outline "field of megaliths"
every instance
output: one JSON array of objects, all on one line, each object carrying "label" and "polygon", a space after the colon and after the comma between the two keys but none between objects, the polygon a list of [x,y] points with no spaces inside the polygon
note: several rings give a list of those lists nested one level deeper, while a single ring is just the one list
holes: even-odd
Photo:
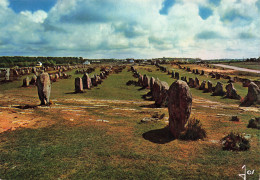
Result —
[{"label": "field of megaliths", "polygon": [[0,179],[153,179],[241,179],[245,177],[249,179],[259,179],[260,167],[259,145],[260,113],[260,73],[243,71],[210,63],[199,62],[193,63],[175,61],[165,62],[152,60],[129,63],[106,63],[46,66],[37,67],[3,68],[0,74]]}]

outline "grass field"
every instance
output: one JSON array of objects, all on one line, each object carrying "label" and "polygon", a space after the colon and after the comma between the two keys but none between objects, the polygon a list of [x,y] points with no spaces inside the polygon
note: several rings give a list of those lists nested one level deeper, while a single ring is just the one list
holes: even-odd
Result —
[{"label": "grass field", "polygon": [[[207,133],[206,140],[192,141],[173,140],[166,127],[168,123],[168,108],[148,108],[154,102],[142,100],[142,96],[149,91],[136,86],[126,86],[127,80],[136,80],[126,68],[122,73],[109,75],[102,84],[83,93],[74,94],[74,77],[82,77],[71,71],[72,79],[63,79],[52,84],[51,100],[55,103],[49,107],[37,107],[33,109],[20,109],[13,106],[18,105],[38,105],[39,103],[36,87],[21,88],[22,81],[5,84],[0,86],[0,118],[3,113],[13,123],[23,122],[23,118],[29,118],[28,124],[16,129],[0,133],[0,179],[208,179],[240,179],[239,174],[243,173],[242,166],[246,165],[248,170],[256,170],[253,175],[248,176],[248,179],[258,179],[260,170],[259,141],[259,130],[246,128],[249,119],[260,115],[259,111],[252,109],[242,109],[238,107],[239,101],[226,99],[214,96],[195,89],[191,89],[193,99],[192,112],[191,116],[200,119]],[[219,141],[222,137],[232,131],[250,134],[251,150],[243,152],[222,151]],[[167,74],[156,70],[153,66],[137,67],[140,73],[156,77],[171,84],[174,80]],[[155,112],[167,114],[161,122],[147,123],[139,123],[145,117],[150,117]],[[239,94],[245,96],[248,88],[243,88],[240,84],[235,84]],[[173,70],[180,72],[181,76],[194,77],[194,75],[178,69]],[[238,115],[240,122],[230,122],[231,115]],[[201,80],[207,79],[206,76],[197,76]],[[153,72],[148,72],[146,68],[151,68]],[[217,80],[210,79],[215,85]],[[219,80],[226,84],[227,80]]]}]

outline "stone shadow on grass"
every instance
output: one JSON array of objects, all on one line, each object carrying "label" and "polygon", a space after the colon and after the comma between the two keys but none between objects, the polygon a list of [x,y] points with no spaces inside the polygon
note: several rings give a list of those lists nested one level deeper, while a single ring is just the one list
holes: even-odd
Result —
[{"label": "stone shadow on grass", "polygon": [[13,106],[14,108],[23,109],[34,109],[38,107],[39,106],[41,105],[21,105],[19,106]]},{"label": "stone shadow on grass", "polygon": [[162,108],[158,106],[154,103],[154,104],[145,105],[141,105],[140,107],[149,108]]},{"label": "stone shadow on grass", "polygon": [[151,142],[159,144],[165,144],[170,142],[174,140],[175,140],[175,139],[171,133],[170,134],[170,130],[168,126],[165,127],[161,129],[151,130],[142,134],[143,138]]},{"label": "stone shadow on grass", "polygon": [[73,91],[75,92],[68,92],[64,94],[76,94],[85,93],[85,91],[81,92],[77,92]]}]

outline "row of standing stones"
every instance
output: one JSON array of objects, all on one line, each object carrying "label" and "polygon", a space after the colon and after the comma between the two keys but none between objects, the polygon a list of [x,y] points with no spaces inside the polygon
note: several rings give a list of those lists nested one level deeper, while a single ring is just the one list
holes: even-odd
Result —
[{"label": "row of standing stones", "polygon": [[[59,73],[56,73],[54,77],[52,74],[49,74],[43,70],[40,70],[40,74],[39,71],[35,70],[34,74],[39,74],[38,76],[34,75],[31,79],[27,77],[23,79],[23,85],[24,87],[28,87],[30,85],[36,85],[38,90],[38,95],[41,102],[41,105],[46,105],[50,104],[51,84],[51,82],[56,82],[56,80],[62,77],[65,78],[71,77],[64,73],[64,71],[73,69],[78,68],[85,68],[85,66],[78,66],[78,65],[68,69],[64,69],[60,70],[62,68],[58,67]],[[75,78],[75,91],[76,93],[81,92],[83,92],[83,89],[90,89],[92,85],[93,86],[96,86],[102,82],[102,79],[104,79],[112,72],[118,73],[123,71],[122,70],[126,67],[124,66],[117,66],[113,67],[111,66],[110,68],[106,69],[102,68],[101,71],[100,75],[95,75],[91,78],[89,78],[88,74],[84,72],[83,78]],[[63,74],[60,73],[63,72]],[[92,69],[91,72],[93,71]]]},{"label": "row of standing stones", "polygon": [[76,71],[76,74],[80,74],[83,73],[83,77],[81,78],[79,77],[75,78],[75,93],[83,93],[84,91],[84,89],[91,89],[92,86],[97,86],[97,85],[102,83],[104,78],[105,80],[109,74],[113,72],[117,73],[122,72],[123,68],[124,70],[126,66],[110,66],[108,67],[102,67],[99,75],[94,75],[90,78],[88,74],[89,73],[93,72],[95,70],[90,68],[86,70],[82,70]]},{"label": "row of standing stones", "polygon": [[9,69],[11,68],[7,68],[3,70],[2,71],[0,74],[1,78],[3,76],[5,77],[3,81],[3,83],[15,80],[20,76],[28,75],[32,73],[36,75],[37,77],[40,73],[48,71],[57,71],[60,76],[60,73],[64,73],[66,71],[71,70],[75,68],[79,68],[77,67],[82,65],[79,65],[73,66],[67,65],[65,66],[58,66],[48,67],[50,66],[42,67],[31,67],[15,68]]},{"label": "row of standing stones", "polygon": [[[224,92],[222,83],[218,82],[215,88],[209,80],[208,83],[208,87],[209,88],[205,89],[206,81],[203,81],[200,85],[198,77],[194,79],[190,78],[188,84],[186,78],[182,76],[180,81],[178,72],[167,73],[172,74],[172,77],[177,79],[177,81],[173,82],[170,88],[167,83],[156,78],[145,75],[141,75],[132,65],[131,69],[134,74],[134,77],[138,78],[138,85],[144,88],[150,88],[150,92],[147,94],[150,94],[155,102],[155,105],[160,107],[161,106],[168,107],[169,115],[169,126],[171,132],[175,138],[179,138],[180,134],[184,131],[187,125],[189,117],[191,112],[192,100],[192,95],[189,88],[197,88],[206,92],[211,92],[215,95],[226,95],[227,98],[238,99],[242,98],[237,94],[236,90],[231,82],[226,86],[227,92]],[[260,105],[260,91],[258,86],[252,81],[248,87],[248,93],[241,105],[249,106],[255,103]],[[167,72],[165,68],[159,68],[165,72]]]},{"label": "row of standing stones", "polygon": [[[244,87],[248,87],[248,93],[244,99],[242,101],[240,105],[243,106],[250,106],[256,104],[260,104],[260,82],[258,81],[252,81],[248,79],[244,79],[237,77],[232,77],[222,74],[212,72],[208,74],[213,78],[220,79],[220,78],[229,79],[227,85],[225,86],[226,92],[224,91],[224,87],[223,83],[219,82],[218,81],[216,85],[214,88],[212,82],[208,80],[207,83],[205,80],[200,83],[199,79],[196,76],[195,79],[191,78],[190,77],[188,82],[186,77],[181,77],[181,81],[182,80],[188,83],[189,87],[194,88],[196,88],[205,92],[210,92],[214,96],[225,96],[225,98],[236,99],[240,100],[242,96],[238,95],[237,91],[234,87],[233,83],[236,82],[242,82],[243,86]],[[168,75],[169,74],[171,74],[172,78],[179,79],[179,73],[177,72],[172,71],[172,72],[168,71]],[[200,74],[198,69],[194,70],[193,68],[192,73],[201,75],[205,75],[205,72],[202,70]],[[166,68],[160,65],[156,66],[159,67],[161,71],[166,72],[167,72]],[[180,70],[181,69],[186,69],[189,73],[192,70],[188,67],[182,67],[179,65]],[[207,89],[206,87],[206,82],[208,87]]]},{"label": "row of standing stones", "polygon": [[191,113],[192,101],[192,95],[189,87],[185,81],[179,80],[173,82],[170,88],[167,83],[153,77],[149,78],[148,76],[139,74],[132,66],[131,69],[134,73],[134,76],[138,78],[138,84],[145,88],[150,88],[150,93],[157,106],[163,106],[168,107],[169,115],[169,124],[170,130],[172,134],[175,138],[179,138],[182,132],[184,131]]}]

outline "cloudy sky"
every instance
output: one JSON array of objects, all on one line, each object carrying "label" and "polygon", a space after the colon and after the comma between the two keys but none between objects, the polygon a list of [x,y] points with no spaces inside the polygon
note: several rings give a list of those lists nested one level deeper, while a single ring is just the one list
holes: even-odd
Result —
[{"label": "cloudy sky", "polygon": [[260,56],[260,0],[0,0],[0,56],[8,55],[41,56],[80,56],[88,58],[131,58],[176,57],[198,57],[203,59],[226,58],[239,58],[256,57]]}]

